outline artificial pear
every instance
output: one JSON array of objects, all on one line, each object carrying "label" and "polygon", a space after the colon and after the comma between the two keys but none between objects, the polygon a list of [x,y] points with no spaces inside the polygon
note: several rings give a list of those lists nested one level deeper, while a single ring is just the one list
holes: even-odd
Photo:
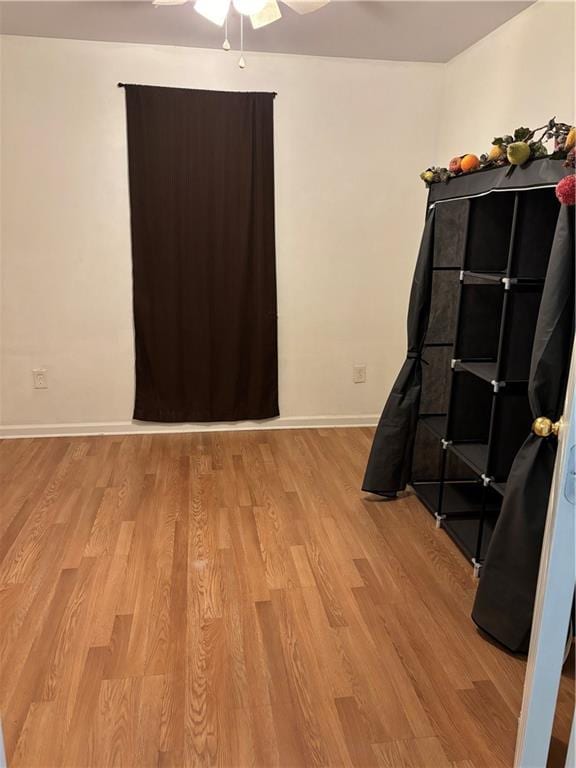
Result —
[{"label": "artificial pear", "polygon": [[518,141],[510,144],[507,149],[507,156],[508,160],[511,165],[523,165],[530,157],[531,152],[530,147],[526,142]]}]

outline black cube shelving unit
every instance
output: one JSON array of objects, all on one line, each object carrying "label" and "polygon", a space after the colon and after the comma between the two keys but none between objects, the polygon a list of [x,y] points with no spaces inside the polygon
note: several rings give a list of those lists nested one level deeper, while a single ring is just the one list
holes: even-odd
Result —
[{"label": "black cube shelving unit", "polygon": [[532,419],[527,389],[534,335],[559,208],[552,186],[546,188],[498,190],[475,197],[436,201],[433,272],[430,317],[423,352],[423,384],[410,485],[436,520],[437,526],[443,528],[479,572],[506,492],[506,481],[516,453],[530,432]]}]

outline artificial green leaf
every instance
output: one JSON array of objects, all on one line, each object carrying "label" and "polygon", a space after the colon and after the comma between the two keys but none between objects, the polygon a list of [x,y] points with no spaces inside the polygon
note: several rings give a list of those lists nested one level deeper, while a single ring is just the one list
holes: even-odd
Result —
[{"label": "artificial green leaf", "polygon": [[537,158],[544,157],[548,155],[547,149],[541,140],[539,141],[533,141],[529,144],[531,151],[532,156]]},{"label": "artificial green leaf", "polygon": [[527,139],[532,133],[530,129],[524,127],[520,127],[515,130],[514,135],[514,141],[523,141]]}]

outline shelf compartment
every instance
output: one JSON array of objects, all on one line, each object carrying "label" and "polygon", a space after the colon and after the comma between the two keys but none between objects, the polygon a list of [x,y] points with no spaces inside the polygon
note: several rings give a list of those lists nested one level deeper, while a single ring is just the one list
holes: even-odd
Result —
[{"label": "shelf compartment", "polygon": [[[467,558],[472,560],[479,554],[480,561],[485,558],[488,547],[500,510],[500,500],[487,488],[488,497],[484,517],[482,513],[482,502],[483,488],[478,482],[463,482],[461,483],[445,483],[442,510],[442,519],[441,526]],[[430,513],[436,516],[439,511],[440,482],[429,482],[427,483],[416,483],[412,486],[416,495]],[[482,529],[482,539],[479,553],[478,551],[479,537]]]},{"label": "shelf compartment", "polygon": [[477,553],[478,538],[480,534],[480,527],[482,526],[482,541],[479,556],[480,561],[484,560],[487,552],[490,541],[497,519],[497,515],[485,515],[483,526],[480,518],[461,518],[455,519],[447,518],[442,521],[442,527],[467,558],[471,560],[475,558]]},{"label": "shelf compartment", "polygon": [[489,383],[496,380],[497,368],[497,363],[494,361],[488,361],[484,362],[459,360],[455,366],[455,370],[460,371],[465,371]]},{"label": "shelf compartment", "polygon": [[493,193],[470,201],[470,208],[465,265],[465,270],[483,272],[505,272],[507,268],[512,231],[512,224],[516,197],[515,193]]},{"label": "shelf compartment", "polygon": [[458,482],[462,481],[475,482],[477,481],[477,476],[469,466],[462,461],[452,452],[446,450],[444,451],[446,459],[445,476],[445,482]]},{"label": "shelf compartment", "polygon": [[538,285],[526,286],[519,286],[508,292],[505,300],[502,327],[502,338],[500,346],[501,372],[501,379],[508,382],[514,382],[527,381],[529,375],[533,343],[542,295],[542,287]]},{"label": "shelf compartment", "polygon": [[[495,483],[505,483],[515,457],[520,447],[530,432],[532,417],[526,390],[518,391],[518,387],[502,388],[494,399],[484,381],[475,379],[490,394],[491,416],[487,416],[486,409],[479,400],[469,397],[469,387],[461,393],[457,389],[453,399],[453,405],[447,430],[448,438],[453,441],[448,447],[479,476],[484,474],[492,478]],[[469,373],[455,373],[455,383],[464,377],[470,377]],[[487,434],[485,427],[489,418],[490,428]],[[470,403],[475,404],[472,409]]]},{"label": "shelf compartment", "polygon": [[448,447],[479,476],[487,472],[488,462],[488,444],[480,442],[472,442],[468,443],[453,443]]},{"label": "shelf compartment", "polygon": [[519,392],[514,388],[504,387],[494,399],[494,405],[489,443],[490,449],[486,473],[497,483],[502,483],[506,481],[512,465],[518,451],[530,433],[533,418],[529,403],[527,391]]},{"label": "shelf compartment", "polygon": [[[470,482],[446,482],[444,492],[441,514],[449,517],[472,516],[481,514],[484,494],[485,489],[481,483],[477,481]],[[500,509],[500,500],[487,488],[486,493],[486,513],[497,513]]]},{"label": "shelf compartment", "polygon": [[450,408],[448,412],[447,439],[456,443],[487,443],[489,434],[493,399],[493,389],[482,379],[466,371],[459,370],[455,368],[452,379]]},{"label": "shelf compartment", "polygon": [[455,357],[459,359],[478,360],[488,360],[497,359],[500,336],[502,313],[505,292],[503,286],[490,283],[463,283],[461,289],[461,295],[458,328],[455,347]]},{"label": "shelf compartment", "polygon": [[439,495],[441,485],[440,481],[432,481],[428,482],[413,482],[412,487],[417,497],[434,516],[438,513]]},{"label": "shelf compartment", "polygon": [[[444,493],[441,514],[449,517],[479,517],[482,513],[482,502],[484,490],[483,486],[477,481],[468,481],[444,482]],[[417,495],[433,515],[439,513],[439,495],[441,482],[432,482],[414,483],[412,487]],[[488,488],[486,512],[491,514],[499,512],[500,506],[500,501]]]},{"label": "shelf compartment", "polygon": [[452,481],[475,481],[475,476],[471,469],[453,454],[448,452],[442,448],[439,432],[444,430],[440,427],[436,427],[437,431],[429,428],[424,419],[420,417],[417,426],[412,465],[411,484],[418,483],[439,482],[442,475],[442,462],[446,460],[445,473],[445,479]]},{"label": "shelf compartment", "polygon": [[555,195],[553,189],[540,189],[518,193],[518,208],[510,273],[510,277],[539,278],[545,278],[559,212],[560,204]]}]

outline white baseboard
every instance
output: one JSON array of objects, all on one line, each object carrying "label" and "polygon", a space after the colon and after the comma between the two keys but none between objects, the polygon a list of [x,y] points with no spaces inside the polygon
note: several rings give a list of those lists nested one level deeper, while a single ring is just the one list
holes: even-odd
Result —
[{"label": "white baseboard", "polygon": [[263,430],[321,428],[344,427],[375,426],[380,415],[362,415],[328,416],[280,417],[264,421],[253,422],[221,423],[160,424],[131,421],[119,422],[16,425],[0,425],[0,438],[16,439],[21,438],[109,435],[154,434]]}]

